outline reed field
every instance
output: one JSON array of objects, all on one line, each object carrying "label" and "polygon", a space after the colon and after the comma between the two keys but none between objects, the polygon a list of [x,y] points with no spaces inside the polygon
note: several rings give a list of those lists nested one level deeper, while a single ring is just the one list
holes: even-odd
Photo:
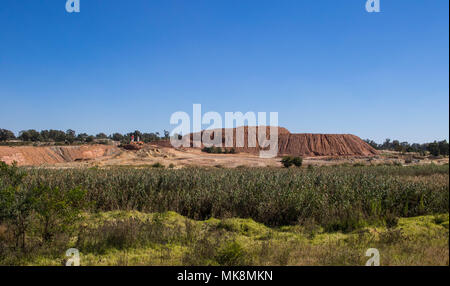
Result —
[{"label": "reed field", "polygon": [[448,212],[449,202],[448,166],[429,165],[409,167],[395,166],[345,166],[285,169],[275,168],[238,168],[234,169],[206,168],[188,168],[173,170],[148,168],[138,169],[120,167],[109,169],[66,169],[62,170],[30,169],[24,183],[31,187],[41,184],[64,191],[79,187],[87,190],[86,200],[94,204],[92,208],[96,211],[131,210],[146,212],[158,212],[173,211],[193,219],[202,220],[212,217],[223,218],[233,217],[248,218],[272,226],[291,225],[303,220],[312,219],[320,225],[354,223],[358,220],[384,220],[386,216],[407,217],[429,214]]},{"label": "reed field", "polygon": [[364,248],[376,246],[384,251],[383,262],[387,265],[448,265],[449,165],[400,166],[388,165],[368,166],[350,165],[291,168],[195,168],[172,169],[144,167],[134,168],[128,167],[61,169],[2,167],[0,182],[2,212],[0,230],[0,264],[41,265],[63,265],[65,248],[76,247],[83,253],[86,265],[364,265]]}]

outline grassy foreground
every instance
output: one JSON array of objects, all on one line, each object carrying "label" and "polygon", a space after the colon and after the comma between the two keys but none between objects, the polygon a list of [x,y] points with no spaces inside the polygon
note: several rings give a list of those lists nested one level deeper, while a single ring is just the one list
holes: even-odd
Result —
[{"label": "grassy foreground", "polygon": [[81,265],[364,265],[369,258],[365,256],[367,249],[375,247],[379,251],[382,265],[449,265],[449,166],[344,166],[285,169],[275,168],[242,168],[230,169],[208,168],[186,168],[178,170],[146,168],[100,168],[58,170],[9,166],[0,161],[0,265],[64,265],[66,249],[77,248],[81,254]]},{"label": "grassy foreground", "polygon": [[[323,228],[315,226],[287,226],[272,228],[267,227],[250,219],[220,219],[211,218],[205,221],[195,221],[173,212],[147,214],[135,211],[114,211],[95,214],[84,214],[83,231],[76,237],[72,237],[66,246],[79,248],[81,265],[364,265],[369,258],[364,255],[368,248],[377,248],[380,253],[380,265],[449,265],[449,214],[421,216],[410,218],[400,218],[396,227],[365,227],[348,233],[334,232],[324,232]],[[24,256],[10,263],[25,265],[65,265],[65,248],[54,249],[34,253],[30,257]]]}]

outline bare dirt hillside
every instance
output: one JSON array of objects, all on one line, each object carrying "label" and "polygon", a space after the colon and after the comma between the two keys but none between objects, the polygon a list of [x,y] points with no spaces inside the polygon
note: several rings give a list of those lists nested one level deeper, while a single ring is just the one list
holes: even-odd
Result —
[{"label": "bare dirt hillside", "polygon": [[[278,127],[278,155],[303,156],[370,156],[377,155],[379,152],[355,135],[347,134],[296,134],[290,133],[286,128]],[[239,152],[255,154],[260,152],[258,137],[258,133],[256,128],[256,147],[249,147],[248,143],[249,129],[256,127],[244,127],[234,128],[232,131],[234,136],[233,147]],[[244,147],[236,147],[237,134],[243,130],[244,135]],[[212,140],[219,130],[205,130],[200,133],[202,137],[206,131]],[[222,145],[227,141],[226,129],[221,129]],[[266,138],[269,138],[269,127],[266,127]],[[195,134],[190,134],[191,146],[193,146],[192,141]]]},{"label": "bare dirt hillside", "polygon": [[279,136],[279,155],[290,155],[313,156],[370,156],[378,154],[378,151],[355,135],[347,134],[288,134]]},{"label": "bare dirt hillside", "polygon": [[60,146],[40,147],[26,146],[16,147],[0,146],[0,161],[3,161],[8,164],[12,164],[15,160],[19,166],[43,165],[46,164],[51,165],[60,163],[89,160],[112,155],[118,152],[120,152],[117,147],[106,145],[85,145],[81,146]]}]

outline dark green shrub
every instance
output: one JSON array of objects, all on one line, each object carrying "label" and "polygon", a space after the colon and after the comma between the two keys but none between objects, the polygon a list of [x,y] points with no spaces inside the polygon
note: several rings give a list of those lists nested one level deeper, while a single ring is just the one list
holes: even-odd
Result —
[{"label": "dark green shrub", "polygon": [[286,156],[282,158],[281,163],[282,163],[284,167],[288,168],[293,165],[294,165],[297,167],[301,167],[302,165],[303,159],[300,157],[294,157]]},{"label": "dark green shrub", "polygon": [[295,157],[292,159],[292,163],[297,167],[301,167],[302,165],[303,159],[300,157]]},{"label": "dark green shrub", "polygon": [[288,168],[293,165],[292,158],[288,156],[286,156],[282,158],[281,163],[282,163],[284,167]]},{"label": "dark green shrub", "polygon": [[202,152],[210,153],[210,149],[211,151],[210,147],[204,147],[203,149],[202,147]]},{"label": "dark green shrub", "polygon": [[164,168],[165,166],[158,162],[153,164],[152,163],[151,167],[156,168]]},{"label": "dark green shrub", "polygon": [[210,147],[206,147],[202,148],[202,152],[216,154],[235,154],[236,152],[235,148],[230,148],[230,149],[218,147],[212,146]]}]

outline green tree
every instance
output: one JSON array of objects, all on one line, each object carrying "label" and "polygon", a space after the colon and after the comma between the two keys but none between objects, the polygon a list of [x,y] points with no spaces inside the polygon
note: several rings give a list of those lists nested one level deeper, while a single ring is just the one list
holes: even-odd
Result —
[{"label": "green tree", "polygon": [[74,228],[75,221],[79,219],[81,210],[85,207],[85,200],[86,192],[78,188],[72,189],[68,191],[61,191],[57,188],[53,188],[42,184],[34,188],[30,188],[23,183],[23,178],[27,175],[14,164],[10,166],[0,161],[0,223],[6,225],[8,229],[12,231],[15,239],[15,247],[25,251],[27,247],[26,240],[27,234],[33,234],[33,230],[38,233],[43,242],[50,242],[55,235],[59,233],[67,233]]},{"label": "green tree", "polygon": [[95,136],[96,138],[97,139],[106,139],[109,137],[104,133],[99,133]]},{"label": "green tree", "polygon": [[8,229],[11,229],[15,239],[15,247],[24,250],[26,247],[26,232],[29,226],[31,220],[30,219],[33,209],[33,204],[36,197],[34,193],[23,188],[21,184],[25,174],[19,170],[15,164],[9,166],[0,160],[0,223],[7,225]]},{"label": "green tree", "polygon": [[124,138],[125,137],[121,134],[119,133],[115,133],[113,134],[112,134],[111,138],[113,141],[117,141],[119,142],[123,140]]},{"label": "green tree", "polygon": [[427,149],[430,153],[431,154],[434,156],[439,156],[440,154],[439,145],[435,140],[433,143],[429,143],[427,147]]},{"label": "green tree", "polygon": [[5,129],[0,129],[0,141],[4,141],[11,140],[16,138],[13,132],[9,130]]},{"label": "green tree", "polygon": [[24,130],[19,133],[19,139],[21,139],[23,141],[30,141],[35,142],[40,141],[41,137],[40,138],[40,133],[33,129],[29,129],[31,130]]},{"label": "green tree", "polygon": [[388,138],[384,140],[386,141],[381,145],[381,149],[388,150],[392,149],[392,146],[391,139]]},{"label": "green tree", "polygon": [[81,210],[84,207],[82,203],[86,194],[87,193],[80,188],[76,188],[66,192],[59,190],[59,188],[53,188],[43,185],[41,185],[33,190],[33,192],[36,197],[33,207],[37,222],[37,231],[44,242],[50,242],[55,235],[59,233],[69,233],[74,230],[74,224],[79,218]]},{"label": "green tree", "polygon": [[399,141],[398,140],[394,140],[392,143],[393,147],[394,150],[399,152],[402,151],[402,146],[401,146]]},{"label": "green tree", "polygon": [[86,142],[86,141],[89,136],[87,133],[80,133],[82,134],[78,134],[77,139],[77,140],[82,142]]},{"label": "green tree", "polygon": [[369,144],[369,145],[375,149],[379,149],[380,146],[374,141],[369,139],[364,140],[365,142]]},{"label": "green tree", "polygon": [[49,130],[41,130],[40,135],[41,140],[47,142],[48,142],[50,138],[50,134]]},{"label": "green tree", "polygon": [[70,129],[69,128],[66,132],[66,139],[69,143],[73,143],[75,141],[76,137],[76,132],[74,130]]},{"label": "green tree", "polygon": [[442,155],[448,156],[449,154],[449,143],[445,140],[441,141],[438,144],[439,149],[439,153]]},{"label": "green tree", "polygon": [[66,133],[63,131],[59,130],[55,130],[51,129],[50,131],[49,129],[49,139],[50,139],[55,142],[65,142],[66,138]]},{"label": "green tree", "polygon": [[166,130],[164,130],[164,139],[168,140],[170,137],[170,132]]}]

